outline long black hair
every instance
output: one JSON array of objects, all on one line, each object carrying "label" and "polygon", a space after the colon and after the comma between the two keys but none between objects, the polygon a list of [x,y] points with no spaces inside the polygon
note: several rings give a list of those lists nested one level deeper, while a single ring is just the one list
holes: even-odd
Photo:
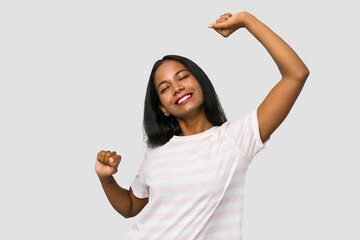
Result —
[{"label": "long black hair", "polygon": [[147,139],[147,143],[148,147],[160,146],[168,142],[174,135],[178,135],[181,133],[181,129],[175,117],[171,115],[166,117],[159,107],[160,99],[155,87],[155,73],[159,66],[166,60],[173,60],[182,64],[198,81],[203,93],[204,99],[204,104],[203,102],[206,117],[210,123],[211,123],[215,126],[220,126],[227,121],[225,114],[222,108],[217,95],[213,86],[206,74],[199,66],[189,59],[178,55],[167,55],[160,60],[156,61],[152,69],[147,87],[144,105],[144,112],[143,125]]}]

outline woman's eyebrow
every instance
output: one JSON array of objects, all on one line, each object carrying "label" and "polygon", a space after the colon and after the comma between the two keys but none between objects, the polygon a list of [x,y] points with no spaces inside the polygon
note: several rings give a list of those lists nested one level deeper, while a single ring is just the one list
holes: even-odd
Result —
[{"label": "woman's eyebrow", "polygon": [[183,71],[187,71],[187,69],[182,69],[178,71],[173,75],[175,76],[182,72]]},{"label": "woman's eyebrow", "polygon": [[[189,71],[186,69],[182,69],[178,71],[173,75],[176,76],[183,71]],[[160,85],[166,82],[166,80],[161,81],[158,85],[157,88],[157,90],[160,86]]]}]

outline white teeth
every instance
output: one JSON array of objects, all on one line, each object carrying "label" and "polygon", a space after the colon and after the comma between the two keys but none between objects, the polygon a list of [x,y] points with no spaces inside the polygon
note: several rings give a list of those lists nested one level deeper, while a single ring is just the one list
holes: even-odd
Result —
[{"label": "white teeth", "polygon": [[183,101],[190,97],[190,93],[189,95],[187,95],[182,98],[178,101],[178,105],[179,104]]}]

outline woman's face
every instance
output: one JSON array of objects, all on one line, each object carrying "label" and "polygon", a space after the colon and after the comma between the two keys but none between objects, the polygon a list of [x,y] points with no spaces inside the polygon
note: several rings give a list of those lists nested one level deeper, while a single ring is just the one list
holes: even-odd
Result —
[{"label": "woman's face", "polygon": [[161,102],[160,108],[166,116],[173,115],[174,117],[182,119],[195,116],[203,111],[203,95],[201,87],[195,77],[179,62],[172,60],[165,60],[158,68],[155,73],[155,87]]}]

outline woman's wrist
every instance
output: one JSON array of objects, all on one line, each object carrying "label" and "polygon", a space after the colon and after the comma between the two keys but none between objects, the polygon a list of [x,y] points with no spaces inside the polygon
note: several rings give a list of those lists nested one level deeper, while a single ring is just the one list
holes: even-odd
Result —
[{"label": "woman's wrist", "polygon": [[108,176],[98,176],[101,183],[104,184],[111,184],[115,182],[115,181],[112,175]]},{"label": "woman's wrist", "polygon": [[244,27],[247,28],[252,21],[252,20],[254,17],[253,15],[246,11],[243,11],[238,13],[239,17],[239,23],[240,27]]}]

